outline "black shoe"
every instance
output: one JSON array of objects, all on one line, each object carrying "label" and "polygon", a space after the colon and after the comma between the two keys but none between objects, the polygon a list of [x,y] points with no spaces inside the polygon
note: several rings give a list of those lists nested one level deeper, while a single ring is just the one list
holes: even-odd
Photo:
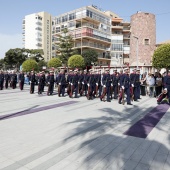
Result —
[{"label": "black shoe", "polygon": [[128,105],[132,105],[134,104],[128,103],[126,104]]},{"label": "black shoe", "polygon": [[107,100],[107,102],[111,102],[111,100]]},{"label": "black shoe", "polygon": [[121,101],[117,102],[120,104],[121,104]]},{"label": "black shoe", "polygon": [[138,100],[134,100],[136,102],[140,102]]},{"label": "black shoe", "polygon": [[143,98],[139,98],[137,99],[141,99]]},{"label": "black shoe", "polygon": [[102,98],[100,96],[100,101],[102,101]]}]

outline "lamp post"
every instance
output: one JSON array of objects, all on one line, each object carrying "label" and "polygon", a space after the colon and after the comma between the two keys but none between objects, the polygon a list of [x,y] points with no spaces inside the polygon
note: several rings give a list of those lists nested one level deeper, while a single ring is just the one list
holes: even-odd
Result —
[{"label": "lamp post", "polygon": [[137,41],[136,44],[136,60],[137,70],[138,68],[138,51],[139,41],[139,37],[133,35],[133,36],[136,40]]}]

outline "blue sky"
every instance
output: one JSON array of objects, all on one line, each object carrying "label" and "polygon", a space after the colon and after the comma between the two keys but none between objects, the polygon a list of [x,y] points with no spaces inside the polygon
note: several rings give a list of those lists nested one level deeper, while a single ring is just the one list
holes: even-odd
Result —
[{"label": "blue sky", "polygon": [[43,11],[51,13],[54,16],[76,9],[81,7],[86,6],[93,4],[101,8],[105,11],[110,10],[116,13],[126,21],[130,21],[130,16],[138,11],[154,13],[156,16],[157,43],[167,40],[170,40],[170,0],[1,0],[0,7],[0,22],[1,20],[0,29],[0,58],[4,57],[7,50],[11,48],[22,48],[22,20],[24,16],[29,14]]}]

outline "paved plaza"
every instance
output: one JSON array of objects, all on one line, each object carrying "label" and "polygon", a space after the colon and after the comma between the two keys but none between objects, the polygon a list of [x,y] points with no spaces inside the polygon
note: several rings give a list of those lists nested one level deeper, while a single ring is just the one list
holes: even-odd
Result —
[{"label": "paved plaza", "polygon": [[138,102],[133,102],[133,106],[118,104],[117,100],[112,100],[112,102],[101,102],[98,98],[90,101],[83,97],[70,99],[68,96],[59,98],[55,93],[53,96],[47,96],[45,92],[41,95],[37,95],[37,86],[34,94],[29,94],[29,86],[25,86],[24,92],[18,89],[13,90],[11,89],[0,91],[0,169],[3,170],[91,170],[170,170],[170,113],[169,106],[165,105],[157,105],[155,98],[144,97]]}]

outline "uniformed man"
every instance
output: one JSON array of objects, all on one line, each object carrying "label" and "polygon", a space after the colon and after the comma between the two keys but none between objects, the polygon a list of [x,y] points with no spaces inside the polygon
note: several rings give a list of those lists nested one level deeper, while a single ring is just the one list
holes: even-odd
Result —
[{"label": "uniformed man", "polygon": [[167,90],[167,94],[169,101],[170,104],[170,70],[168,70],[168,74],[164,77],[164,87],[165,89],[163,90]]},{"label": "uniformed man", "polygon": [[6,90],[8,88],[8,84],[10,80],[10,76],[7,71],[4,76],[5,86]]},{"label": "uniformed man", "polygon": [[83,89],[85,93],[85,96],[87,96],[87,89],[88,91],[87,81],[88,77],[87,70],[84,70],[83,77],[82,86],[83,84]]},{"label": "uniformed man", "polygon": [[48,90],[47,95],[49,95],[49,96],[53,94],[54,86],[55,79],[54,78],[54,71],[50,71],[50,74],[48,80],[48,86],[49,86]]},{"label": "uniformed man", "polygon": [[25,76],[22,70],[19,75],[19,84],[20,90],[23,90],[25,78]]},{"label": "uniformed man", "polygon": [[106,69],[105,70],[105,74],[104,74],[102,79],[103,89],[104,87],[103,91],[105,91],[100,98],[101,102],[105,96],[103,95],[107,95],[107,102],[111,102],[110,98],[110,94],[111,82],[110,70],[108,68]]},{"label": "uniformed man", "polygon": [[83,94],[83,83],[82,85],[83,79],[84,77],[83,72],[81,69],[78,75],[78,92],[80,95],[81,97]]},{"label": "uniformed man", "polygon": [[39,73],[38,82],[38,94],[42,94],[43,90],[44,81],[44,77],[42,72]]},{"label": "uniformed man", "polygon": [[137,95],[137,83],[139,80],[136,73],[136,69],[134,68],[132,73],[130,74],[131,88],[131,93],[133,94],[131,94],[134,101],[138,101],[137,98],[138,100]]},{"label": "uniformed man", "polygon": [[[114,99],[117,99],[118,91],[118,82],[117,69],[113,69],[113,74],[111,76],[111,82],[112,80],[111,84],[112,88],[111,86],[112,89],[113,94],[114,93]],[[113,98],[112,96],[112,92],[111,94],[111,98]]]},{"label": "uniformed man", "polygon": [[3,90],[4,77],[3,71],[1,69],[0,71],[0,90]]},{"label": "uniformed man", "polygon": [[34,93],[35,85],[36,80],[34,71],[31,71],[30,80],[29,78],[30,86],[30,94],[33,94]]},{"label": "uniformed man", "polygon": [[71,85],[73,88],[73,92],[75,92],[75,94],[74,98],[78,98],[78,70],[76,70],[78,69],[74,70],[74,74],[71,79]]},{"label": "uniformed man", "polygon": [[43,76],[42,83],[42,92],[44,92],[44,89],[46,82],[45,72],[43,70],[42,72],[42,78]]},{"label": "uniformed man", "polygon": [[59,98],[62,93],[62,97],[64,97],[66,85],[66,79],[65,72],[62,68],[60,71],[60,74],[58,75],[57,82],[59,87],[57,88],[59,88],[58,93]]},{"label": "uniformed man", "polygon": [[[128,72],[129,74],[129,70],[130,69],[126,68],[124,69],[124,73],[120,80],[120,87],[122,88],[122,92],[123,93],[126,94],[127,98],[127,105],[133,105],[131,104],[130,95],[130,87],[131,83],[130,82],[130,78]],[[124,99],[124,95],[123,94],[122,95],[119,99],[119,103],[120,105],[123,97]]]},{"label": "uniformed man", "polygon": [[96,87],[94,74],[92,69],[90,69],[89,72],[87,79],[88,91],[87,98],[88,100],[92,100],[94,98],[94,94],[95,88]]},{"label": "uniformed man", "polygon": [[137,86],[137,99],[141,99],[140,96],[140,83],[141,85],[140,78],[140,69],[137,69],[136,75],[137,77],[137,82],[136,80]]},{"label": "uniformed man", "polygon": [[13,73],[11,75],[11,86],[14,90],[16,88],[17,80],[17,75],[14,70]]}]

